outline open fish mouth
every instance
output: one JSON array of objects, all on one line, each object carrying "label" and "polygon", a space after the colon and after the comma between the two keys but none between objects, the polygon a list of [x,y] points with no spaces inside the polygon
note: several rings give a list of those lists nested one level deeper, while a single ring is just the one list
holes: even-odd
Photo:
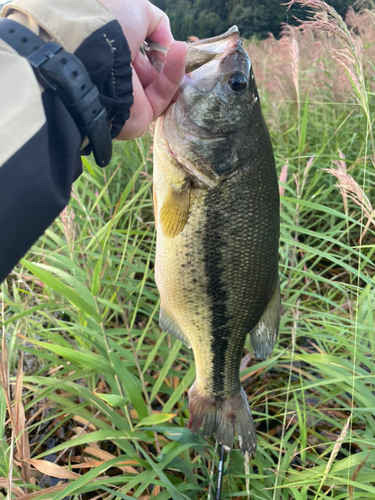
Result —
[{"label": "open fish mouth", "polygon": [[[221,57],[225,53],[232,50],[237,46],[241,44],[238,27],[234,25],[224,34],[214,37],[196,41],[188,44],[188,52],[186,57],[185,72],[190,73],[199,68],[214,58]],[[152,65],[160,72],[162,69],[168,49],[147,39],[142,46],[143,53]]]},{"label": "open fish mouth", "polygon": [[189,44],[185,67],[186,73],[192,72],[199,68],[203,65],[216,58],[221,58],[222,55],[232,50],[237,46],[242,44],[239,38],[239,31],[237,26],[233,26],[224,34],[214,37],[196,41]]}]

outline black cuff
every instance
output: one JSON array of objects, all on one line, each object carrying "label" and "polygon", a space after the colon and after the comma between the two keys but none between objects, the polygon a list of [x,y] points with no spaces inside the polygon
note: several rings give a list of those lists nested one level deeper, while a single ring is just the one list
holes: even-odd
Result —
[{"label": "black cuff", "polygon": [[89,36],[74,53],[84,64],[90,76],[92,81],[98,88],[100,95],[100,100],[106,109],[109,118],[112,139],[118,136],[127,119],[130,117],[130,109],[133,103],[132,73],[131,62],[131,55],[129,47],[120,25],[117,20],[115,20],[100,28]]}]

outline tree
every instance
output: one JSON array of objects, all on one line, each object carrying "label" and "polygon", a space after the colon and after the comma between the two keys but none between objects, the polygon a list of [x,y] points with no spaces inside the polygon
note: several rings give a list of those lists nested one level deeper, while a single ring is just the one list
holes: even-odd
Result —
[{"label": "tree", "polygon": [[[205,0],[152,0],[155,4],[169,15],[173,34],[176,39],[185,40],[192,35],[204,38],[220,34],[234,24],[238,26],[243,37],[248,38],[255,35],[263,39],[270,32],[278,37],[283,23],[295,25],[299,23],[295,18],[303,20],[311,15],[307,9],[294,6],[288,11],[282,0],[213,0],[209,2]],[[354,0],[328,0],[328,3],[334,7],[343,18],[349,6],[354,4]]]}]

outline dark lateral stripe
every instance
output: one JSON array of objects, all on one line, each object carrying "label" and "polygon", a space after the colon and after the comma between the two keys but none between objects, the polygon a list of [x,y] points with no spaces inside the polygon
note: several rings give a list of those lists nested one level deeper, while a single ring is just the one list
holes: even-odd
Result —
[{"label": "dark lateral stripe", "polygon": [[220,396],[224,390],[225,368],[225,358],[228,347],[228,342],[230,333],[228,325],[229,319],[227,308],[228,293],[226,289],[225,284],[222,280],[222,246],[226,244],[222,239],[220,229],[223,226],[225,215],[219,212],[217,208],[220,204],[221,191],[219,187],[209,191],[205,199],[206,211],[206,224],[203,239],[205,271],[208,280],[207,293],[211,302],[211,330],[212,334],[211,347],[213,354],[213,392],[215,396]]}]

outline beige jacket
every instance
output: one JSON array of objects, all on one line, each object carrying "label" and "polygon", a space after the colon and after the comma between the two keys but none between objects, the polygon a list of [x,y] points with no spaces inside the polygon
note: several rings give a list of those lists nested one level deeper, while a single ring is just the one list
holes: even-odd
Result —
[{"label": "beige jacket", "polygon": [[[72,183],[81,171],[80,148],[83,139],[70,115],[58,97],[44,90],[38,83],[29,62],[1,39],[1,24],[0,20],[0,255],[0,282],[5,278],[12,268],[68,203]],[[7,17],[26,26],[45,41],[53,40],[82,61],[99,91],[101,101],[108,113],[112,138],[117,136],[129,115],[132,103],[131,64],[130,52],[120,25],[109,10],[97,0],[18,0],[5,4],[0,17]]]}]

